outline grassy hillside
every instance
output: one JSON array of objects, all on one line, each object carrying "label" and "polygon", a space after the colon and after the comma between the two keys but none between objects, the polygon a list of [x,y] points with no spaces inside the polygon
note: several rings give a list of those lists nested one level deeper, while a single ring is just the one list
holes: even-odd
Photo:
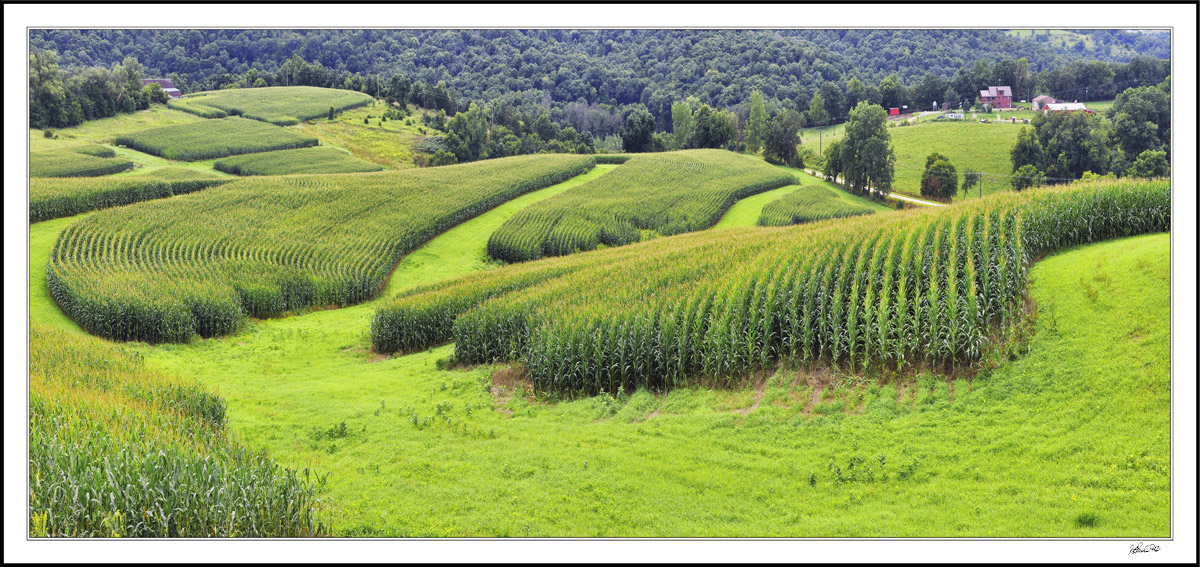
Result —
[{"label": "grassy hillside", "polygon": [[245,323],[246,317],[271,317],[304,307],[353,304],[376,295],[398,260],[434,235],[514,197],[567,179],[595,167],[591,157],[556,154],[518,157],[402,172],[247,178],[184,197],[104,211],[70,226],[62,236],[47,272],[49,288],[64,311],[90,332],[117,340],[188,341],[195,333],[205,337],[230,333]]},{"label": "grassy hillside", "polygon": [[389,169],[415,168],[413,144],[429,135],[443,135],[439,131],[421,126],[420,116],[423,111],[410,106],[414,113],[406,119],[382,121],[381,116],[383,110],[379,105],[356,108],[340,113],[332,120],[318,118],[295,127],[300,131],[319,139],[322,144],[342,147],[347,149],[358,158],[381,165]]},{"label": "grassy hillside", "polygon": [[[1028,355],[971,380],[948,383],[928,378],[880,385],[844,376],[785,371],[732,389],[682,388],[665,395],[637,392],[565,402],[532,397],[496,366],[438,371],[436,362],[452,353],[450,345],[404,357],[382,359],[366,351],[364,328],[373,304],[254,323],[236,336],[182,345],[131,345],[151,365],[198,378],[227,399],[228,427],[249,447],[267,449],[279,462],[330,474],[322,493],[334,535],[449,536],[721,536],[1162,537],[1169,533],[1169,235],[1161,234],[1096,244],[1048,257],[1030,270],[1031,294],[1041,311]],[[388,288],[398,290],[448,277],[470,265],[450,258],[468,241],[481,250],[491,229],[514,210],[489,212],[443,235],[405,259]],[[73,330],[45,292],[43,267],[57,234],[71,218],[33,225],[31,232],[31,313],[34,319]]]},{"label": "grassy hillside", "polygon": [[[1022,126],[1007,124],[983,124],[967,120],[958,122],[930,122],[908,127],[889,128],[896,158],[895,169],[894,191],[915,196],[920,196],[920,182],[926,158],[930,153],[937,152],[949,157],[959,172],[969,169],[997,175],[1009,175],[1012,169],[1010,156],[1011,148]],[[984,196],[998,192],[1007,192],[1010,188],[1006,179],[999,181],[985,177],[982,192]],[[976,189],[968,198],[978,197],[980,193]]]}]

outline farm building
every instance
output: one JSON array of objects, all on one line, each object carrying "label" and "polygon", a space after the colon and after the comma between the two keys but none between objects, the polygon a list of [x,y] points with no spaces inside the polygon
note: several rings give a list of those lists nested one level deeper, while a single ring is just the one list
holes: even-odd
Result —
[{"label": "farm building", "polygon": [[1052,112],[1057,113],[1069,113],[1078,111],[1082,111],[1091,114],[1095,114],[1095,112],[1087,109],[1083,103],[1052,103],[1050,104],[1046,104],[1043,108],[1043,113],[1048,113]]},{"label": "farm building", "polygon": [[1059,103],[1063,102],[1048,95],[1041,95],[1033,99],[1032,106],[1032,110],[1042,110],[1046,105]]},{"label": "farm building", "polygon": [[143,86],[153,83],[157,83],[171,98],[180,98],[182,95],[181,91],[173,85],[173,81],[169,79],[143,79]]},{"label": "farm building", "polygon": [[993,108],[1011,108],[1012,98],[1011,88],[1008,86],[990,86],[985,90],[981,90],[978,98],[980,103],[991,104]]}]

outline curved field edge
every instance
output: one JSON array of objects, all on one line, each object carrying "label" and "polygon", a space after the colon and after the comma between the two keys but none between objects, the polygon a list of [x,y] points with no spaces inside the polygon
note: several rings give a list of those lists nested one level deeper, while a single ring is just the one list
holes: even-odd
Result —
[{"label": "curved field edge", "polygon": [[[316,305],[348,306],[376,296],[399,259],[443,231],[519,195],[562,182],[595,166],[587,156],[529,156],[419,171],[319,176],[318,180],[295,176],[241,180],[199,195],[106,212],[69,226],[58,240],[46,269],[48,287],[59,306],[92,333],[115,339],[178,342],[197,334],[204,336],[228,335],[244,325],[247,317],[272,317]],[[463,192],[436,191],[440,186],[455,186],[459,178],[480,180]],[[290,224],[269,208],[257,208],[254,201],[286,205]],[[363,182],[382,186],[378,192],[364,190]],[[333,229],[340,238],[318,238]],[[173,218],[197,219],[191,225]],[[488,172],[508,172],[493,179]]]},{"label": "curved field edge", "polygon": [[[436,368],[452,347],[377,361],[354,352],[303,354],[314,343],[333,349],[343,344],[317,328],[277,332],[234,350],[144,349],[152,362],[202,375],[230,398],[236,428],[284,462],[331,471],[326,494],[337,511],[331,520],[336,536],[706,537],[1169,537],[1169,235],[1159,234],[1095,244],[1058,254],[1032,266],[1030,293],[1042,312],[1027,355],[969,380],[950,383],[928,376],[897,383],[830,383],[826,377],[784,370],[744,389],[681,388],[658,396],[646,390],[549,404],[500,380],[505,373],[496,367],[444,371]],[[1079,274],[1096,274],[1112,297],[1092,302]],[[314,439],[308,432],[344,423],[351,434],[341,439]]]},{"label": "curved field edge", "polygon": [[[947,385],[936,380],[841,389],[822,388],[819,376],[779,373],[756,388],[728,391],[689,387],[658,396],[643,391],[608,403],[603,397],[547,405],[520,395],[505,399],[478,395],[495,367],[439,372],[434,364],[453,347],[376,361],[357,350],[355,334],[371,316],[368,304],[258,323],[243,335],[185,345],[130,345],[156,366],[199,378],[229,401],[229,425],[249,446],[266,448],[279,462],[330,472],[324,496],[336,510],[334,535],[425,536],[712,536],[1153,537],[1169,535],[1168,480],[1161,475],[1167,444],[1141,443],[1146,434],[1167,436],[1166,393],[1169,386],[1169,235],[1150,235],[1092,245],[1053,255],[1031,268],[1031,295],[1045,314],[1061,302],[1077,315],[1048,333],[1050,318],[1040,317],[1029,355],[970,381]],[[73,328],[36,282],[58,229],[76,219],[60,219],[31,226],[31,317]],[[1112,293],[1134,290],[1131,302],[1106,301],[1084,312],[1073,305],[1088,298],[1079,276],[1107,258]],[[855,455],[870,462],[884,454],[890,480],[836,483],[829,464],[844,468]],[[1143,378],[1157,397],[1136,398],[1138,420],[1125,419],[1128,390],[1109,380],[1119,372]],[[345,421],[354,435],[316,443],[307,433],[315,426],[331,427]],[[1077,358],[1111,343],[1118,356]],[[1090,512],[1097,518],[1090,527],[1076,521]],[[1128,264],[1141,267],[1138,275],[1120,270]],[[1078,390],[1104,398],[1078,400]],[[1076,253],[1087,250],[1091,256],[1076,263]]]},{"label": "curved field edge", "polygon": [[829,221],[792,229],[721,231],[656,240],[630,250],[614,249],[533,263],[414,290],[380,309],[372,326],[373,345],[382,352],[408,351],[453,340],[457,359],[467,362],[519,361],[538,390],[573,395],[646,387],[661,391],[700,378],[723,383],[746,372],[769,367],[776,361],[807,362],[823,360],[838,368],[892,370],[933,367],[950,370],[975,364],[1017,335],[1028,261],[1060,248],[1083,242],[1167,229],[1170,219],[1168,181],[1086,185],[1021,196],[995,197],[952,209],[917,211],[874,219]]}]

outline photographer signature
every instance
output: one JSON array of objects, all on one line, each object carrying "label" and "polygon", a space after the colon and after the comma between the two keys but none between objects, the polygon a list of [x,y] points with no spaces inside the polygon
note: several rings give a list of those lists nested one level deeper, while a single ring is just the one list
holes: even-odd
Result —
[{"label": "photographer signature", "polygon": [[1146,553],[1153,551],[1153,552],[1157,552],[1161,549],[1159,546],[1152,544],[1144,544],[1140,542],[1135,545],[1131,545],[1130,548],[1129,554]]}]

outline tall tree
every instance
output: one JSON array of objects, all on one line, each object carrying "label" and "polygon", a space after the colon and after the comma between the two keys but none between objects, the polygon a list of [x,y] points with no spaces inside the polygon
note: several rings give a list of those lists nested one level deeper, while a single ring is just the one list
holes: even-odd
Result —
[{"label": "tall tree", "polygon": [[655,128],[655,121],[653,117],[645,107],[639,104],[628,114],[620,133],[623,147],[626,152],[637,153],[649,151],[652,138]]},{"label": "tall tree", "polygon": [[763,152],[766,159],[771,162],[803,167],[803,163],[799,159],[797,147],[800,143],[798,132],[803,125],[803,118],[795,111],[790,109],[775,116],[769,124],[765,138]]},{"label": "tall tree", "polygon": [[1027,165],[1031,165],[1036,168],[1040,168],[1043,162],[1043,151],[1033,129],[1023,126],[1019,132],[1016,140],[1010,152],[1010,156],[1012,167],[1012,171],[1016,171],[1023,166]]},{"label": "tall tree", "polygon": [[751,98],[750,112],[747,120],[746,133],[746,138],[747,150],[751,153],[758,153],[762,146],[763,141],[767,128],[765,103],[761,92],[756,90],[752,93]]},{"label": "tall tree", "polygon": [[674,137],[673,144],[675,149],[681,149],[689,146],[693,128],[693,122],[692,109],[687,101],[678,101],[672,104],[672,122]]},{"label": "tall tree", "polygon": [[852,189],[865,194],[872,189],[884,195],[890,193],[894,176],[894,168],[895,156],[886,124],[886,112],[882,107],[861,102],[851,112],[845,128],[845,134],[841,143],[841,164],[844,170],[846,183]]},{"label": "tall tree", "polygon": [[825,107],[825,101],[823,97],[819,92],[813,95],[808,111],[809,121],[813,126],[825,126],[829,118],[829,115]]}]

